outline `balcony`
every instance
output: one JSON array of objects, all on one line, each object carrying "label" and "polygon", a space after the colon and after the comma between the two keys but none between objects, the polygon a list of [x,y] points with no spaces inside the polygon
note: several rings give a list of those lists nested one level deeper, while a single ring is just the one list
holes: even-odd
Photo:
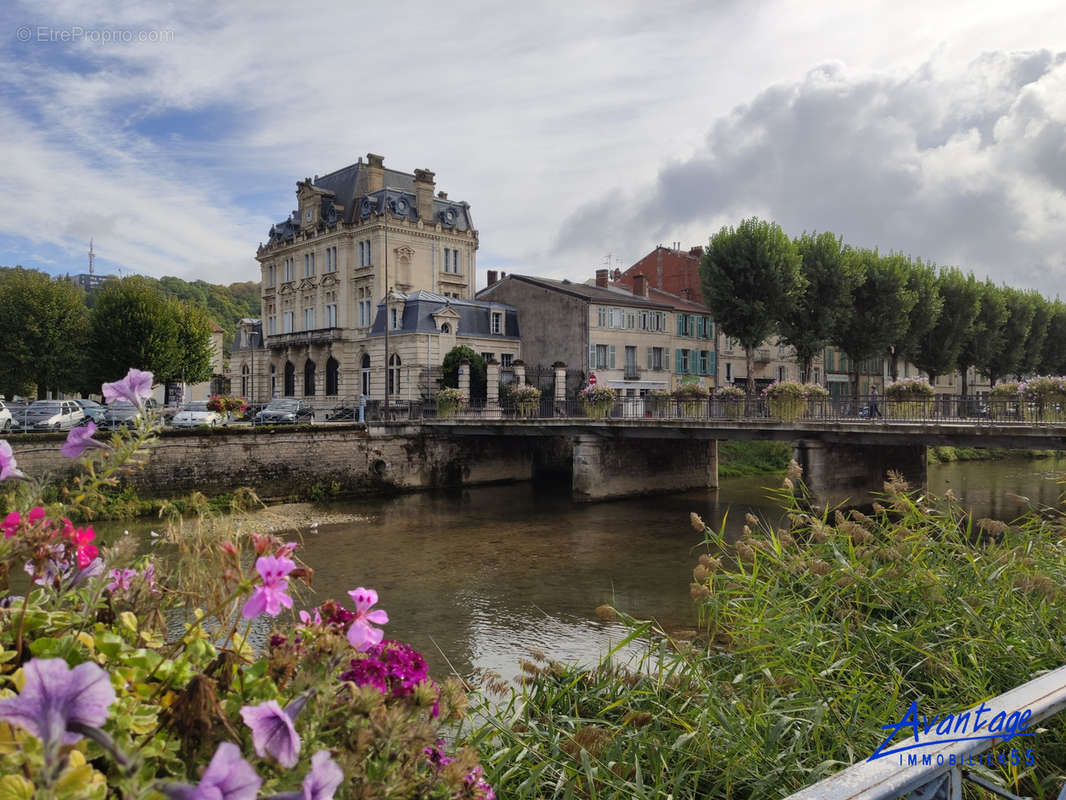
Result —
[{"label": "balcony", "polygon": [[767,348],[755,349],[754,360],[757,363],[769,363],[771,360],[771,351]]},{"label": "balcony", "polygon": [[325,344],[335,342],[343,338],[343,328],[334,327],[271,335],[266,337],[266,347],[270,349],[282,349],[288,347]]},{"label": "balcony", "polygon": [[624,374],[623,376],[624,380],[640,380],[641,376],[641,370],[637,365],[628,363],[624,367]]}]

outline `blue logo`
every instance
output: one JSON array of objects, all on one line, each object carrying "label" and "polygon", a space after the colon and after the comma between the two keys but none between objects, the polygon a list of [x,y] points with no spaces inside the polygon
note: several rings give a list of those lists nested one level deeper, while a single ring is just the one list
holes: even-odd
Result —
[{"label": "blue logo", "polygon": [[[882,729],[892,731],[867,761],[871,761],[907,751],[957,742],[998,739],[1008,742],[1015,737],[1035,735],[1035,731],[1026,730],[1032,713],[1030,709],[1008,713],[1004,711],[991,715],[992,709],[983,702],[977,709],[960,713],[928,716],[918,714],[918,701],[914,701],[898,722],[881,725]],[[909,731],[913,740],[909,737],[891,749],[886,749],[901,731]]]}]

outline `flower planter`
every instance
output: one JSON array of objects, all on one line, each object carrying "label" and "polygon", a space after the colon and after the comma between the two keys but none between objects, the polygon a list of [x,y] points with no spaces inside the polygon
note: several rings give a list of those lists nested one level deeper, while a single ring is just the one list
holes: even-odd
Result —
[{"label": "flower planter", "polygon": [[535,417],[539,409],[540,404],[539,400],[535,401],[528,401],[518,402],[516,405],[517,416],[521,418],[531,418]]},{"label": "flower planter", "polygon": [[603,419],[607,417],[614,403],[594,403],[584,402],[584,408],[586,416],[595,419]]},{"label": "flower planter", "polygon": [[806,399],[793,397],[781,397],[779,398],[771,398],[767,400],[768,409],[771,415],[778,420],[790,422],[797,420],[806,416],[807,412],[808,403]]}]

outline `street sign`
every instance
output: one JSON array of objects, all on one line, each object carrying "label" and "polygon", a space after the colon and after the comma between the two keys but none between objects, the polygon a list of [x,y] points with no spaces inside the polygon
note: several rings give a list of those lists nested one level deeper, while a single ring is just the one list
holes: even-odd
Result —
[{"label": "street sign", "polygon": [[590,373],[588,380],[588,386],[595,386],[597,383],[597,379],[595,373]]}]

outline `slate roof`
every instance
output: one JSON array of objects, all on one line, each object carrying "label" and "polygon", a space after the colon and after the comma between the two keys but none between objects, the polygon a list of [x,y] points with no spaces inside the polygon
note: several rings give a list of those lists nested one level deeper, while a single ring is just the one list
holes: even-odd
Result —
[{"label": "slate roof", "polygon": [[[437,327],[432,315],[447,306],[459,314],[458,336],[480,336],[504,339],[519,339],[518,310],[512,306],[501,303],[450,298],[423,290],[408,293],[392,292],[392,298],[401,297],[405,300],[400,329],[390,329],[390,334],[425,333],[437,333]],[[385,307],[383,301],[379,305],[370,336],[383,336],[385,331]],[[504,311],[504,334],[490,334],[490,311]]]},{"label": "slate roof", "polygon": [[658,302],[615,289],[587,285],[568,281],[521,275],[510,273],[496,284],[478,292],[479,297],[486,298],[490,296],[494,287],[508,280],[516,280],[578,297],[592,303],[624,305],[647,308],[670,310],[674,306],[665,302]]}]

